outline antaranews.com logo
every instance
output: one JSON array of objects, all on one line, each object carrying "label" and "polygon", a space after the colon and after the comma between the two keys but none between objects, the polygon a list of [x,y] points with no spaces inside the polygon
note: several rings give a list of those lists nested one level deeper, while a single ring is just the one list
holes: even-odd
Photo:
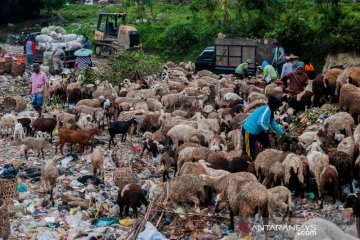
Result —
[{"label": "antaranews.com logo", "polygon": [[283,225],[279,224],[271,225],[266,225],[254,224],[250,229],[249,227],[250,223],[244,223],[238,227],[238,231],[239,230],[245,234],[248,235],[252,232],[256,233],[257,232],[261,232],[268,231],[266,232],[275,231],[296,231],[297,236],[298,235],[305,236],[316,236],[316,226],[314,225]]}]

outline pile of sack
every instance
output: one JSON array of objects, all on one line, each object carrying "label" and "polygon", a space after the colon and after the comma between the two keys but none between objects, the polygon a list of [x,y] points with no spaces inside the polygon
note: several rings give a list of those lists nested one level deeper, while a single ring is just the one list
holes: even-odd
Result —
[{"label": "pile of sack", "polygon": [[44,60],[43,65],[48,66],[50,65],[52,53],[59,48],[65,47],[67,51],[75,51],[82,48],[82,42],[84,37],[82,35],[72,34],[67,34],[64,28],[60,26],[50,26],[41,29],[41,35],[36,36],[37,48],[44,51]]}]

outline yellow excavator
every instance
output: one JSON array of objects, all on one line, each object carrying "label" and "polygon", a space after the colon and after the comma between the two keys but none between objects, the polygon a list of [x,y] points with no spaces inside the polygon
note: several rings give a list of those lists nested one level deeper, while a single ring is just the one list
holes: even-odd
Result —
[{"label": "yellow excavator", "polygon": [[126,13],[100,13],[98,17],[97,29],[95,32],[95,54],[98,56],[105,55],[109,55],[118,51],[122,49],[129,50],[135,50],[141,48],[139,32],[135,27],[130,25],[126,25]]}]

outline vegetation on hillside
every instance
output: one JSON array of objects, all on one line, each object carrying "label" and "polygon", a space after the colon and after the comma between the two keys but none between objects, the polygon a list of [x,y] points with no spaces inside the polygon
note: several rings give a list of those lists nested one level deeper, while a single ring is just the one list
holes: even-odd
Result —
[{"label": "vegetation on hillside", "polygon": [[349,5],[349,1],[319,0],[296,1],[292,0],[258,0],[254,1],[246,0],[194,0],[188,5],[161,4],[150,0],[145,1],[127,0],[120,4],[103,7],[95,6],[72,5],[64,8],[59,11],[70,24],[67,27],[69,31],[78,32],[91,36],[96,28],[97,12],[126,12],[128,16],[127,21],[137,27],[141,35],[141,39],[146,51],[155,52],[165,61],[167,59],[175,61],[190,60],[194,61],[203,48],[214,43],[214,39],[220,31],[228,35],[250,37],[272,37],[278,39],[283,45],[287,53],[293,53],[310,59],[319,67],[327,53],[333,51],[360,51],[359,41],[360,19],[360,4]]}]

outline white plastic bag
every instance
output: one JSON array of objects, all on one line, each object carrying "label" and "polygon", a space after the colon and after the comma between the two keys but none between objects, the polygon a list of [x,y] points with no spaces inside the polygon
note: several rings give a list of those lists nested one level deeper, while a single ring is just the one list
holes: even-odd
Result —
[{"label": "white plastic bag", "polygon": [[145,226],[145,227],[144,231],[139,234],[137,238],[137,240],[164,240],[166,239],[156,228],[152,223],[148,222],[147,222]]},{"label": "white plastic bag", "polygon": [[68,42],[77,40],[77,35],[75,34],[67,34],[63,35],[63,40],[64,42]]}]

